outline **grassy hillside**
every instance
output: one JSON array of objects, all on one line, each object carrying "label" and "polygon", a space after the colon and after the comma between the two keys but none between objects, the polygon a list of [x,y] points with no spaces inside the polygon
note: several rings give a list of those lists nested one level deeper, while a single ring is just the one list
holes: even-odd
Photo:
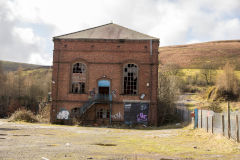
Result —
[{"label": "grassy hillside", "polygon": [[[186,78],[189,76],[193,76],[197,74],[200,74],[201,70],[202,69],[183,69],[179,70],[183,73],[183,77]],[[240,80],[240,71],[236,71],[234,72],[238,79]],[[224,71],[222,70],[216,70],[216,74],[221,73]]]},{"label": "grassy hillside", "polygon": [[202,67],[205,63],[209,63],[212,64],[215,69],[219,69],[219,67],[222,67],[228,61],[231,63],[235,64],[237,70],[240,70],[240,40],[233,40],[231,41],[217,41],[201,43],[185,45],[172,46],[164,47],[160,47],[159,50],[160,53],[159,58],[161,64],[165,64],[170,63],[179,65],[182,68],[197,69],[202,68]]},{"label": "grassy hillside", "polygon": [[4,72],[15,71],[21,66],[23,69],[24,70],[29,70],[41,68],[51,68],[48,66],[44,66],[32,64],[22,63],[15,62],[5,61],[0,60],[0,62],[2,66],[2,68]]}]

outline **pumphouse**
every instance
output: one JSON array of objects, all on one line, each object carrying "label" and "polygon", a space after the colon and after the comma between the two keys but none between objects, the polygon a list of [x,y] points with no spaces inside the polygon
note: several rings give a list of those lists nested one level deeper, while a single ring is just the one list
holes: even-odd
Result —
[{"label": "pumphouse", "polygon": [[131,125],[134,124],[157,125],[157,101],[158,79],[158,57],[159,39],[138,32],[113,23],[109,23],[104,25],[76,32],[54,37],[53,39],[54,45],[53,57],[52,96],[51,122],[70,121],[75,118],[81,121],[85,124],[111,124],[122,123]]}]

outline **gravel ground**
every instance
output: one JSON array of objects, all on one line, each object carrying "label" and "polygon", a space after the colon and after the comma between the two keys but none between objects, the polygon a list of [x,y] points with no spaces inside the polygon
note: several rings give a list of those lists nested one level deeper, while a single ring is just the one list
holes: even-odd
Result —
[{"label": "gravel ground", "polygon": [[14,159],[21,160],[58,160],[65,159],[63,160],[96,159],[162,159],[229,159],[240,159],[240,145],[230,141],[222,137],[211,135],[204,135],[200,133],[202,131],[193,131],[190,127],[186,128],[174,129],[171,126],[170,129],[159,128],[151,129],[122,129],[98,127],[83,127],[43,124],[17,123],[9,122],[5,119],[0,119],[0,160],[10,160]]}]

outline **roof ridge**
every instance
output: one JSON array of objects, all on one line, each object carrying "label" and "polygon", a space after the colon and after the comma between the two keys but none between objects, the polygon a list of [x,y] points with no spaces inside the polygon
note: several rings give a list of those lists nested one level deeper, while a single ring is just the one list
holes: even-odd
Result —
[{"label": "roof ridge", "polygon": [[151,36],[144,33],[142,33],[138,31],[136,31],[132,29],[126,27],[113,23],[111,23],[121,27],[129,30],[135,32],[139,34],[141,34],[145,36],[152,37],[150,38],[155,38],[158,39],[155,37]]},{"label": "roof ridge", "polygon": [[108,23],[101,25],[89,28],[77,31],[65,34],[57,36],[52,37],[55,38],[68,35],[81,32],[86,31],[92,29],[98,28],[106,25],[113,24],[111,21],[110,23]]},{"label": "roof ridge", "polygon": [[[89,28],[74,32],[53,37],[53,40],[58,39],[120,39],[139,40],[150,40],[159,39],[157,38],[134,30],[120,25],[112,22],[110,23],[109,23],[101,25],[94,27]],[[114,30],[111,31],[118,31],[118,33],[111,33],[110,28]]]}]

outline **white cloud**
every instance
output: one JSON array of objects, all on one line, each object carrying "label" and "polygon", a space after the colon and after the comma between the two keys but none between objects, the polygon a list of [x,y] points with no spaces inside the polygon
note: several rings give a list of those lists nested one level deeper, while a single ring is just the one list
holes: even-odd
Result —
[{"label": "white cloud", "polygon": [[32,53],[29,58],[28,63],[33,64],[47,65],[51,65],[52,64],[51,55],[49,54],[44,53],[38,54],[40,53]]},{"label": "white cloud", "polygon": [[39,36],[37,36],[34,34],[32,29],[30,28],[26,28],[14,27],[13,29],[14,35],[15,33],[17,37],[18,35],[21,39],[23,41],[26,43],[33,44],[38,43],[42,40],[41,39]]},{"label": "white cloud", "polygon": [[185,43],[188,44],[200,43],[200,41],[198,40],[193,40],[195,39],[191,40]]},{"label": "white cloud", "polygon": [[[5,29],[9,32],[0,30],[0,46],[2,50],[0,57],[8,60],[13,59],[20,61],[36,63],[42,64],[49,63],[49,58],[52,52],[52,44],[51,37],[107,23],[111,21],[135,30],[160,38],[160,42],[161,46],[168,45],[172,45],[224,39],[240,39],[240,11],[239,13],[240,4],[240,0],[193,0],[189,1],[183,0],[104,0],[50,0],[14,0],[8,1],[0,0],[0,24],[3,30]],[[13,37],[8,37],[8,41],[1,39],[1,37],[6,37],[6,32]],[[16,51],[21,51],[20,55],[11,55]],[[17,40],[22,40],[21,44],[17,44]],[[9,49],[8,45],[13,47]]]},{"label": "white cloud", "polygon": [[213,30],[212,35],[213,39],[217,39],[216,40],[220,39],[224,40],[227,36],[229,40],[230,39],[240,39],[240,19],[234,18],[235,19],[230,19],[225,21],[221,21],[217,23]]}]

